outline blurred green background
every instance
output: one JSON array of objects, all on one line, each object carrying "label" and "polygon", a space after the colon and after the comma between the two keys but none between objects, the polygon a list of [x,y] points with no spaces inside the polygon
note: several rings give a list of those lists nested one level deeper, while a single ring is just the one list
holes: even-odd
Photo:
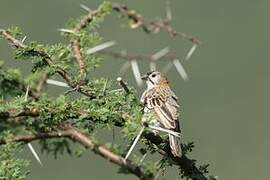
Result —
[{"label": "blurred green background", "polygon": [[[268,137],[270,124],[269,117],[269,67],[270,63],[269,59],[270,27],[270,0],[247,1],[243,0],[225,0],[221,1],[211,0],[172,0],[173,28],[199,37],[203,43],[188,62],[183,64],[190,78],[186,83],[180,78],[173,68],[168,75],[175,91],[180,98],[183,109],[183,117],[182,121],[184,133],[184,142],[194,141],[196,146],[194,152],[190,155],[202,163],[210,163],[210,173],[217,175],[221,179],[244,179],[248,180],[269,178],[269,159],[270,145]],[[6,28],[12,25],[17,25],[26,33],[29,39],[47,43],[54,43],[64,40],[55,29],[63,28],[67,20],[72,17],[76,18],[85,12],[79,6],[80,2],[94,10],[102,0],[26,0],[22,1],[16,0],[0,0],[0,28]],[[64,180],[78,179],[83,180],[89,179],[93,180],[106,179],[137,179],[131,175],[127,176],[116,174],[118,167],[91,153],[87,153],[81,158],[64,156],[56,160],[45,155],[41,155],[44,167],[39,166],[27,149],[22,156],[32,159],[30,167],[31,173],[28,179],[33,180],[53,179]],[[139,29],[129,30],[124,20],[119,20],[114,12],[101,26],[100,31],[105,40],[116,40],[118,44],[115,49],[124,49],[132,53],[145,53],[150,54],[168,46],[182,59],[192,44],[180,38],[170,38],[166,32],[158,35],[147,35]],[[127,4],[147,17],[154,18],[165,15],[165,0],[131,0],[129,1],[115,1]],[[124,62],[120,60],[107,59],[102,67],[95,72],[92,76],[116,77],[120,66]],[[8,65],[23,68],[26,73],[31,68],[12,60],[12,51],[5,41],[0,41],[0,58],[6,61]],[[179,179],[174,171],[170,170],[166,175],[166,179]],[[132,75],[129,71],[125,76],[131,84],[135,85]],[[147,71],[148,63],[140,63],[143,72]],[[38,149],[38,143],[33,145]],[[138,88],[139,93],[143,90]]]}]

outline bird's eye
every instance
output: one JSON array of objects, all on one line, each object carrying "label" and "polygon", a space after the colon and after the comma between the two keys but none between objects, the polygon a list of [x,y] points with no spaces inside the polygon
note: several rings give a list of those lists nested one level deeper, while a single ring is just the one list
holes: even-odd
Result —
[{"label": "bird's eye", "polygon": [[156,77],[156,74],[154,74],[150,77],[154,77],[152,78]]}]

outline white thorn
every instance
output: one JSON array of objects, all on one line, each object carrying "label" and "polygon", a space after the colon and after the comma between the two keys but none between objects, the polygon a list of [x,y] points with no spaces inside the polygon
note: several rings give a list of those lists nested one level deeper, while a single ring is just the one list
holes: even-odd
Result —
[{"label": "white thorn", "polygon": [[125,160],[128,159],[128,158],[133,150],[135,146],[139,140],[145,128],[144,126],[143,126],[138,134],[135,139],[133,143],[125,157]]},{"label": "white thorn", "polygon": [[105,93],[108,83],[108,79],[107,78],[103,88],[102,92]]},{"label": "white thorn", "polygon": [[22,45],[24,43],[27,37],[28,36],[24,36],[24,37],[21,41]]},{"label": "white thorn", "polygon": [[131,65],[132,69],[136,82],[138,85],[138,86],[142,86],[143,83],[141,79],[141,74],[140,73],[138,64],[136,60],[131,60]]},{"label": "white thorn", "polygon": [[190,59],[192,55],[195,51],[197,47],[197,44],[194,44],[190,49],[187,54],[185,58],[186,61]]},{"label": "white thorn", "polygon": [[181,137],[181,133],[176,132],[171,130],[166,129],[156,126],[148,125],[149,128],[160,131],[168,133],[175,136],[179,138]]},{"label": "white thorn", "polygon": [[93,11],[90,9],[90,8],[83,4],[80,4],[80,7],[85,10],[89,12]]},{"label": "white thorn", "polygon": [[151,59],[155,61],[166,55],[168,52],[169,54],[170,49],[167,47],[165,48],[164,48],[159,51],[155,53],[151,56]]},{"label": "white thorn", "polygon": [[109,93],[119,92],[123,91],[122,87],[121,89],[115,89],[108,92]]},{"label": "white thorn", "polygon": [[89,55],[90,54],[92,54],[105,49],[115,45],[117,43],[114,41],[110,41],[103,43],[99,45],[93,47],[89,49],[88,49],[86,53]]},{"label": "white thorn", "polygon": [[170,3],[170,0],[167,0],[166,3],[166,17],[169,22],[172,21],[172,15]]},{"label": "white thorn", "polygon": [[164,56],[168,53],[169,53],[170,49],[167,47],[165,48],[164,48],[157,52],[152,55],[151,54],[150,69],[152,71],[156,70],[156,64],[155,60],[156,61]]},{"label": "white thorn", "polygon": [[[28,146],[31,152],[40,165],[43,166],[43,165],[38,155],[35,150],[31,144],[32,143],[27,143]],[[29,88],[31,87],[27,86],[26,92],[25,95],[24,100],[26,103],[28,96],[29,92]]]},{"label": "white thorn", "polygon": [[73,31],[73,30],[61,28],[62,29],[57,29],[58,31],[63,32],[74,34],[76,33]]},{"label": "white thorn", "polygon": [[27,87],[24,99],[25,103],[27,101],[29,92],[29,86],[27,86]]},{"label": "white thorn", "polygon": [[140,160],[140,164],[143,162],[147,155],[147,153],[145,153]]},{"label": "white thorn", "polygon": [[27,143],[28,146],[31,152],[40,165],[43,166],[43,165],[38,155],[35,150],[31,144],[32,143]]},{"label": "white thorn", "polygon": [[186,81],[188,80],[188,76],[185,70],[179,60],[180,59],[175,59],[174,58],[173,63],[176,68],[176,69],[181,77]]},{"label": "white thorn", "polygon": [[63,82],[50,79],[48,79],[47,78],[46,83],[49,84],[61,87],[69,87],[68,84]]}]

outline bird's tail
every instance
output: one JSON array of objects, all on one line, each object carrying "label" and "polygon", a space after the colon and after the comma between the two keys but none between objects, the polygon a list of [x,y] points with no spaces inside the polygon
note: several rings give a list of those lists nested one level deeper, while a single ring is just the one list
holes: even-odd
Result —
[{"label": "bird's tail", "polygon": [[177,137],[173,135],[169,134],[169,138],[170,146],[172,154],[176,157],[181,157],[182,155],[182,150],[180,144],[180,139]]}]

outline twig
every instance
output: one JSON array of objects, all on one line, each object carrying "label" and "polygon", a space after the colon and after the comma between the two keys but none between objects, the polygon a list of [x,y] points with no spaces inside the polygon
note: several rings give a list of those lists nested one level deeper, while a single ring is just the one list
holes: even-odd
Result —
[{"label": "twig", "polygon": [[0,34],[4,37],[5,37],[5,39],[12,43],[16,48],[26,48],[26,47],[22,42],[22,41],[16,39],[5,30],[0,30]]},{"label": "twig", "polygon": [[[26,49],[27,47],[26,45],[22,44],[22,42],[18,40],[11,35],[6,31],[4,30],[0,30],[0,35],[1,35],[7,40],[13,44],[16,48],[21,48]],[[60,68],[59,69],[55,71],[63,78],[70,87],[74,88],[78,87],[78,85],[73,83],[71,78],[69,74],[64,69]],[[46,53],[43,51],[32,49],[32,50],[36,56],[38,56],[42,57],[45,62],[50,66],[54,65],[53,64],[53,61],[50,56],[50,55]],[[82,94],[91,98],[94,98],[94,96],[89,90],[89,92],[84,90],[84,89],[80,84],[80,87],[76,90]],[[29,95],[33,96],[36,98],[37,98],[35,93],[31,93],[31,91]],[[26,88],[24,87],[23,87],[24,89]]]},{"label": "twig", "polygon": [[77,62],[79,66],[80,75],[80,79],[81,81],[85,79],[86,77],[86,68],[85,64],[84,59],[81,53],[80,40],[79,38],[75,38],[77,39],[73,39],[71,43],[72,47],[72,51],[73,55]]},{"label": "twig", "polygon": [[117,80],[119,83],[123,88],[126,92],[127,93],[129,93],[130,92],[125,82],[123,81],[121,77],[118,77]]},{"label": "twig", "polygon": [[113,9],[117,12],[119,12],[126,15],[128,18],[134,22],[134,27],[138,27],[140,26],[147,32],[157,32],[161,30],[163,30],[167,32],[172,36],[178,36],[178,35],[185,39],[187,39],[193,43],[196,44],[201,44],[200,40],[194,37],[182,32],[179,32],[173,29],[168,22],[167,18],[164,22],[164,20],[158,21],[149,20],[144,17],[140,14],[134,11],[135,10],[130,10],[126,5],[114,4],[113,5]]},{"label": "twig", "polygon": [[[208,178],[197,168],[194,160],[193,159],[189,159],[186,155],[183,155],[181,158],[177,157],[173,157],[175,156],[171,153],[170,146],[168,140],[164,140],[163,138],[158,135],[153,134],[155,133],[149,132],[144,132],[142,136],[148,140],[152,143],[159,147],[162,152],[158,152],[160,153],[164,155],[164,154],[171,158],[171,159],[173,163],[179,165],[180,168],[184,175],[189,178],[195,180],[208,180]],[[165,143],[165,147],[164,145]]]},{"label": "twig", "polygon": [[143,168],[137,165],[131,161],[130,160],[126,160],[120,156],[114,153],[107,148],[105,146],[96,144],[91,138],[83,133],[79,130],[72,127],[69,127],[64,130],[60,131],[54,131],[45,133],[41,133],[28,135],[18,135],[8,141],[4,139],[0,139],[0,145],[2,144],[6,144],[12,142],[23,142],[28,143],[32,141],[37,140],[53,138],[65,137],[79,143],[87,148],[89,148],[97,154],[103,157],[111,162],[120,166],[121,167],[125,168],[131,173],[135,175],[141,179],[142,180],[153,180],[154,178],[153,174],[149,174],[144,171]]},{"label": "twig", "polygon": [[[25,49],[27,48],[27,46],[23,44],[20,40],[18,40],[14,37],[8,32],[5,30],[1,30],[0,33],[6,40],[13,44],[16,48],[20,48]],[[34,53],[32,53],[37,55],[35,56],[39,56],[42,57],[45,62],[49,65],[52,65],[52,60],[48,54],[42,51],[33,49]],[[65,79],[68,84],[73,84],[71,83],[71,79],[70,77],[66,71],[62,69],[60,69],[56,72],[64,79]]]},{"label": "twig", "polygon": [[[197,168],[195,163],[194,160],[189,158],[185,155],[184,154],[181,158],[177,157],[174,157],[174,156],[171,152],[169,141],[164,139],[160,136],[148,131],[144,131],[142,135],[145,138],[153,144],[154,144],[159,148],[158,152],[163,155],[167,157],[170,157],[173,164],[177,164],[185,175],[190,178],[196,180],[207,180],[207,177]],[[39,139],[43,139],[49,137],[66,136],[64,132],[60,131],[59,132],[41,133],[34,135],[28,135],[21,137],[16,136],[12,141],[19,141],[30,142],[28,139],[34,140]],[[13,118],[27,116],[35,117],[39,116],[39,115],[38,111],[26,111],[18,113],[13,111],[9,112],[5,112],[0,112],[0,119],[2,120],[6,120],[10,118]],[[115,125],[119,127],[123,126],[124,122],[122,123],[116,123]],[[0,144],[2,144],[6,142],[6,141],[2,139],[2,141],[0,138]],[[42,137],[45,136],[44,138]]]},{"label": "twig", "polygon": [[[71,39],[71,43],[72,51],[73,55],[77,62],[79,66],[80,72],[80,80],[81,82],[85,80],[87,71],[86,68],[85,61],[81,52],[80,39],[80,38],[78,35],[76,38],[76,36]],[[88,11],[90,12],[86,15],[82,17],[80,21],[72,31],[76,34],[80,32],[82,30],[87,27],[87,25],[93,21],[94,17],[98,15],[99,13],[99,11],[95,10],[93,11]]]}]

